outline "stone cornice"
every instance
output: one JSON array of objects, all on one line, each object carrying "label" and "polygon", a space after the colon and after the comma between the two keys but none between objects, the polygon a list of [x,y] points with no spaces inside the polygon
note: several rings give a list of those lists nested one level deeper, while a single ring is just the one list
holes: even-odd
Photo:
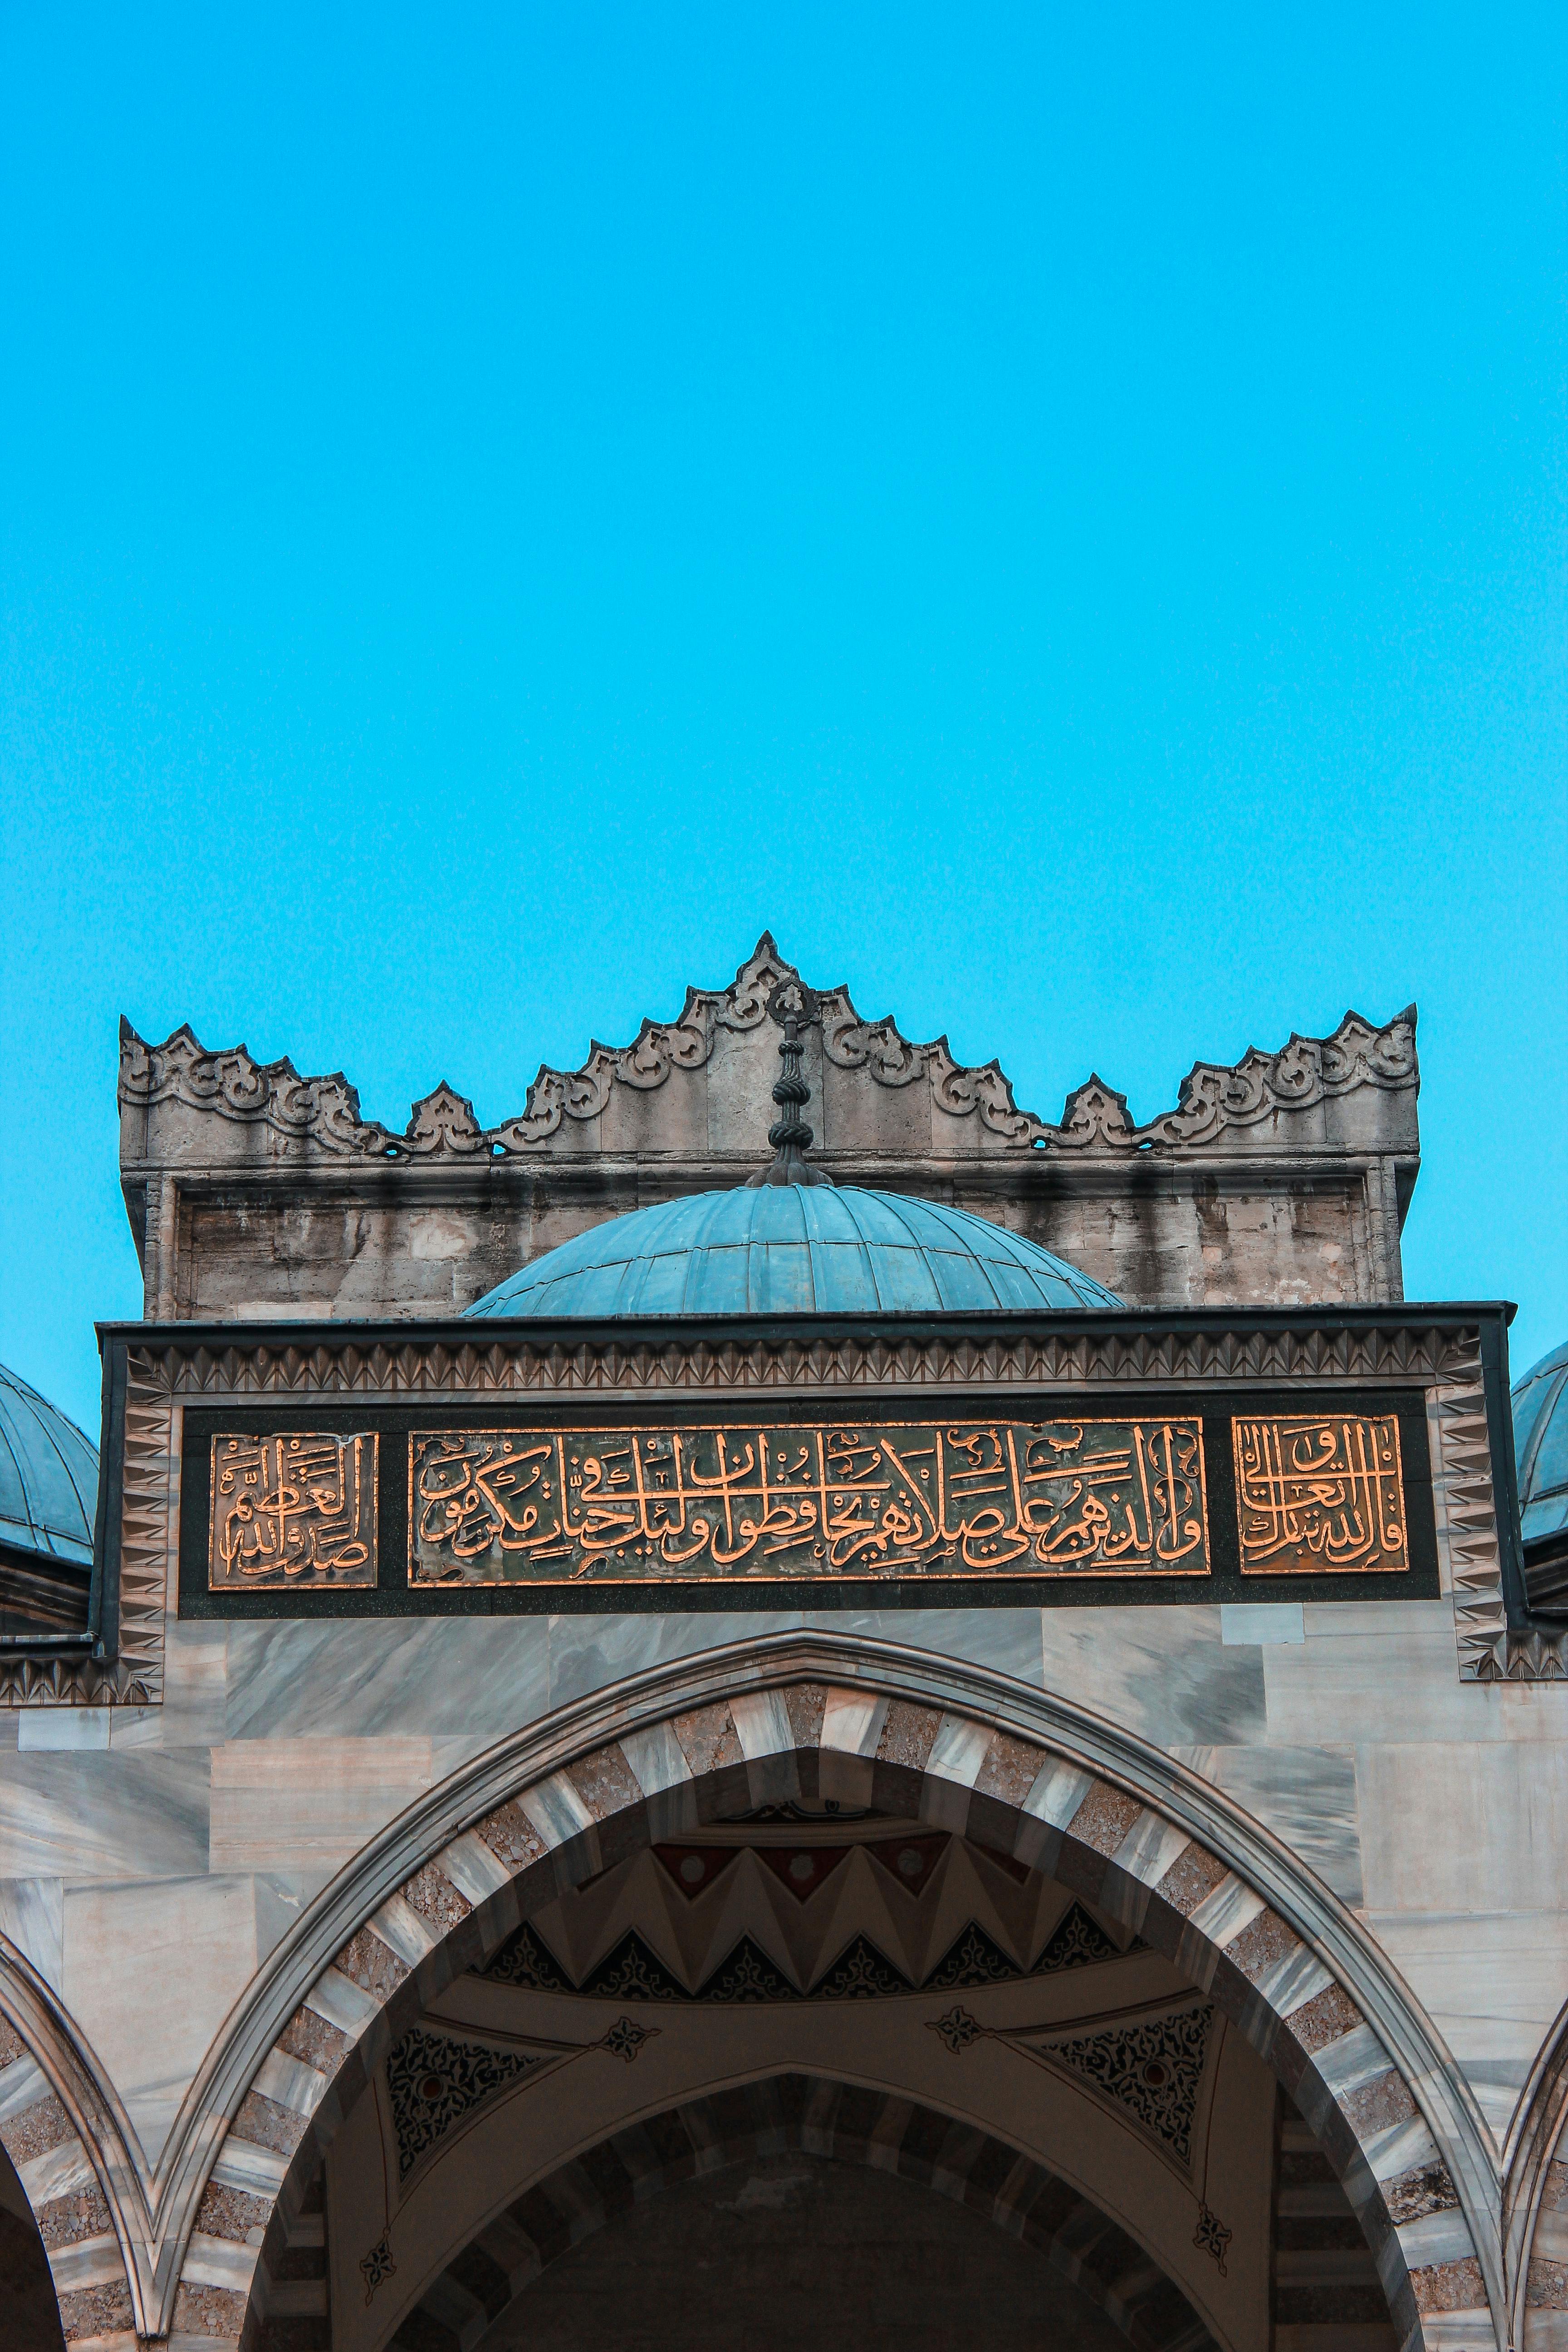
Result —
[{"label": "stone cornice", "polygon": [[846,1317],[701,1326],[674,1318],[650,1326],[475,1326],[233,1328],[189,1325],[112,1327],[131,1345],[139,1380],[187,1401],[216,1395],[482,1396],[537,1392],[770,1391],[927,1387],[1334,1381],[1431,1383],[1465,1376],[1477,1367],[1476,1317],[1493,1308],[1261,1312],[1258,1316],[1146,1311],[1075,1318],[985,1318],[876,1330]]},{"label": "stone cornice", "polygon": [[[771,990],[795,973],[766,935],[724,991],[690,990],[675,1023],[644,1022],[635,1041],[620,1049],[595,1043],[575,1071],[541,1067],[521,1114],[483,1129],[468,1101],[445,1082],[417,1104],[403,1134],[362,1118],[357,1091],[341,1072],[305,1077],[288,1058],[260,1065],[242,1046],[208,1052],[186,1025],[153,1045],[121,1021],[119,1102],[130,1113],[164,1104],[269,1130],[281,1143],[339,1163],[450,1165],[548,1155],[564,1123],[598,1119],[617,1086],[643,1094],[662,1087],[675,1073],[705,1067],[722,1032],[745,1033],[762,1026]],[[823,1052],[828,1064],[889,1089],[923,1086],[937,1111],[957,1119],[975,1118],[1006,1150],[1072,1157],[1186,1154],[1214,1145],[1230,1129],[1246,1129],[1363,1088],[1412,1095],[1419,1086],[1414,1005],[1381,1027],[1351,1011],[1329,1038],[1292,1037],[1276,1053],[1250,1049],[1234,1066],[1198,1063],[1182,1082],[1175,1108],[1142,1127],[1132,1124],[1124,1097],[1094,1075],[1069,1096],[1058,1125],[1020,1109],[1000,1065],[961,1066],[943,1036],[920,1044],[905,1037],[891,1016],[864,1020],[843,985],[820,992]]]}]

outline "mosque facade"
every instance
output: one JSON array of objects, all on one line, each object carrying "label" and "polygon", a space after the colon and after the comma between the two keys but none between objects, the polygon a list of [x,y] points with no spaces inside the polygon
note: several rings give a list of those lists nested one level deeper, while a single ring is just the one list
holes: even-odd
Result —
[{"label": "mosque facade", "polygon": [[765,936],[731,985],[533,1085],[520,1113],[490,1129],[444,1083],[395,1132],[363,1118],[352,1085],[174,1036],[121,1038],[121,1181],[146,1286],[141,1320],[105,1327],[100,1455],[30,1390],[0,1381],[0,2294],[16,2352],[503,2352],[503,2347],[974,2345],[1048,2352],[1568,2352],[1568,1372],[1564,1349],[1510,1385],[1506,1304],[1405,1300],[1399,1237],[1419,1167],[1415,1010],[1194,1070],[1148,1125],[1091,1076],[1052,1124],[1019,1108],[1008,1081],[805,982]]}]

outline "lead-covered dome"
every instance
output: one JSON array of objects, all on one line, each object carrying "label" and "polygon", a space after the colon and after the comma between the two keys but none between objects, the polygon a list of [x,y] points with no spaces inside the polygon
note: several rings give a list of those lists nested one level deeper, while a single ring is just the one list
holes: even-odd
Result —
[{"label": "lead-covered dome", "polygon": [[632,1318],[651,1316],[858,1312],[900,1315],[1002,1309],[1016,1311],[1110,1309],[1123,1304],[1111,1292],[1043,1248],[978,1216],[921,1199],[854,1188],[785,1184],[707,1192],[642,1208],[592,1228],[523,1267],[466,1310],[471,1318]]},{"label": "lead-covered dome", "polygon": [[1511,1399],[1522,1536],[1528,1545],[1568,1528],[1568,1344],[1563,1345],[1536,1363],[1513,1388]]},{"label": "lead-covered dome", "polygon": [[79,1565],[90,1564],[99,1475],[99,1454],[83,1433],[10,1370],[0,1365],[0,1549],[60,1559]]}]

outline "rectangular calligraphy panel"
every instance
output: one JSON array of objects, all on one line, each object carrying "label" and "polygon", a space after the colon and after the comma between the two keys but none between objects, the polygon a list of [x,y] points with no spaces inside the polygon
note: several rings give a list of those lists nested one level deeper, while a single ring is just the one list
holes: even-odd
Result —
[{"label": "rectangular calligraphy panel", "polygon": [[295,1433],[262,1436],[216,1436],[212,1439],[208,1553],[208,1591],[327,1589],[375,1586],[378,1435]]},{"label": "rectangular calligraphy panel", "polygon": [[1343,1414],[1232,1419],[1241,1567],[1244,1574],[1404,1571],[1410,1566],[1397,1418],[1392,1414],[1374,1416]]},{"label": "rectangular calligraphy panel", "polygon": [[416,1432],[410,1438],[408,1578],[414,1587],[878,1577],[1201,1576],[1211,1572],[1201,1421],[1197,1417],[1148,1420],[727,1425]]}]

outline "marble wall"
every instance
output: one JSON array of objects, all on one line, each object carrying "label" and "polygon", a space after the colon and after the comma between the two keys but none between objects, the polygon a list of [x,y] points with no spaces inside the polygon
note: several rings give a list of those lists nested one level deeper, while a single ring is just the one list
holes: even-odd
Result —
[{"label": "marble wall", "polygon": [[[1192,1769],[1292,1849],[1359,1916],[1438,2026],[1500,2147],[1522,2086],[1568,1996],[1568,1884],[1556,1865],[1568,1829],[1568,1686],[1459,1681],[1452,1596],[1422,1602],[672,1614],[168,1624],[166,1701],[159,1708],[31,1707],[0,1716],[0,1930],[53,1989],[121,2099],[149,2180],[168,2151],[182,2101],[265,1958],[365,1841],[497,1742],[641,1670],[776,1632],[837,1631],[992,1669],[1033,1690],[1063,1695]],[[1557,2352],[1556,2315],[1541,2312],[1520,2352]]]},{"label": "marble wall", "polygon": [[1543,2037],[1568,1997],[1568,1884],[1554,1859],[1568,1849],[1568,1687],[1458,1682],[1451,1601],[1425,1601],[1266,1607],[780,1612],[170,1625],[167,1704],[161,1709],[34,1708],[0,1717],[0,1927],[61,1997],[119,2085],[149,2158],[154,2158],[202,2055],[257,1965],[341,1865],[379,1828],[489,1744],[630,1673],[720,1644],[810,1623],[925,1649],[1068,1695],[1196,1769],[1286,1842],[1363,1918],[1446,2035],[1500,2135]]}]

